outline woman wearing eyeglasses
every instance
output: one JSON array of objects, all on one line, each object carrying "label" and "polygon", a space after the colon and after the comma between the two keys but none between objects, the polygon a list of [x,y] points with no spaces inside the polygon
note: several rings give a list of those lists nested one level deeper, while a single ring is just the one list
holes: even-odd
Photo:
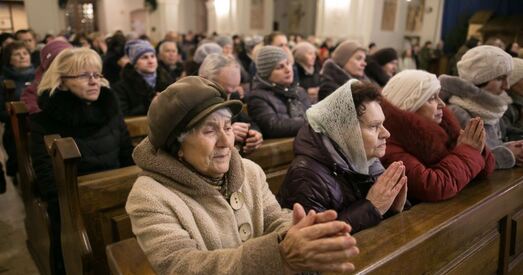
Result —
[{"label": "woman wearing eyeglasses", "polygon": [[59,134],[63,137],[73,137],[82,155],[78,168],[78,174],[80,175],[132,165],[133,161],[131,157],[132,149],[131,141],[114,93],[108,87],[108,81],[101,75],[102,63],[98,54],[93,50],[82,48],[71,48],[64,50],[56,57],[43,77],[38,87],[38,104],[42,111],[30,116],[31,140],[31,153],[33,166],[37,177],[37,188],[42,198],[48,202],[48,212],[51,222],[51,230],[57,242],[51,244],[52,255],[57,255],[53,260],[57,267],[61,267],[60,230],[60,219],[57,192],[52,173],[52,163],[45,147],[43,137],[50,134]]}]

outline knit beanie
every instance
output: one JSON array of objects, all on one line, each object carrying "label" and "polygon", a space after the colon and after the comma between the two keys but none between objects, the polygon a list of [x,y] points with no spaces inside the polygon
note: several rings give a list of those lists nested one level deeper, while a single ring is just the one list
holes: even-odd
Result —
[{"label": "knit beanie", "polygon": [[216,43],[223,48],[224,46],[229,45],[233,45],[233,41],[231,37],[227,36],[218,36],[215,40]]},{"label": "knit beanie", "polygon": [[441,87],[440,83],[436,76],[436,75],[420,70],[404,70],[392,77],[385,86],[382,91],[383,96],[394,105],[403,110],[411,112],[415,112],[416,111],[435,94],[440,91]]},{"label": "knit beanie", "polygon": [[337,46],[332,55],[332,58],[336,64],[342,67],[346,66],[345,65],[352,56],[359,50],[366,51],[365,48],[363,48],[359,42],[355,41],[345,41],[343,42]]},{"label": "knit beanie", "polygon": [[510,75],[513,69],[512,58],[508,53],[497,47],[484,45],[468,50],[457,64],[459,77],[476,85],[480,85],[503,75]]},{"label": "knit beanie", "polygon": [[388,63],[395,60],[398,60],[398,55],[395,49],[391,48],[384,48],[375,52],[372,56],[372,57],[379,65],[383,66]]},{"label": "knit beanie", "polygon": [[307,42],[300,42],[294,47],[292,51],[295,59],[297,63],[301,64],[305,64],[306,62],[306,54],[309,52],[316,52],[316,49],[311,43]]},{"label": "knit beanie", "polygon": [[523,79],[523,59],[519,58],[513,58],[513,70],[509,77],[508,81],[510,86],[512,86],[518,82],[522,79]]},{"label": "knit beanie", "polygon": [[59,39],[55,39],[46,44],[41,50],[40,55],[40,66],[42,67],[43,71],[47,70],[54,59],[62,50],[73,47],[71,44],[64,40]]},{"label": "knit beanie", "polygon": [[210,54],[216,53],[220,55],[223,51],[222,47],[216,43],[212,42],[207,42],[209,43],[201,44],[196,50],[193,59],[193,61],[199,64],[203,63],[204,59]]},{"label": "knit beanie", "polygon": [[257,74],[263,79],[268,79],[273,70],[277,65],[277,64],[283,60],[288,59],[288,56],[282,48],[273,46],[264,46],[257,52],[255,65],[256,63]]},{"label": "knit beanie", "polygon": [[144,54],[150,52],[155,54],[155,50],[151,44],[148,41],[139,39],[129,40],[125,45],[125,46],[124,50],[127,56],[129,57],[131,64],[135,65],[138,59]]}]

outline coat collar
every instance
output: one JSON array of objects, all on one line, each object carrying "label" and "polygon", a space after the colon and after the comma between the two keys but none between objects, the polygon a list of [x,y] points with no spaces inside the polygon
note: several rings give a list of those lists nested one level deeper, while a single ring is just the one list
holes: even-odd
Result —
[{"label": "coat collar", "polygon": [[387,130],[391,133],[391,137],[386,142],[390,144],[397,144],[403,148],[426,165],[437,163],[448,154],[450,150],[454,148],[460,132],[460,127],[458,122],[452,113],[446,108],[443,109],[443,121],[439,124],[422,117],[416,113],[404,111],[394,106],[383,98],[382,106],[386,119],[384,125]]}]

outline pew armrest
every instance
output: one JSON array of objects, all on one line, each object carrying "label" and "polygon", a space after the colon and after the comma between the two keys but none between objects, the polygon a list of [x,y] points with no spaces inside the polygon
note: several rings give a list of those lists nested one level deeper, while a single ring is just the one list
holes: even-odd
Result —
[{"label": "pew armrest", "polygon": [[124,275],[129,274],[145,275],[156,274],[147,259],[144,253],[138,244],[136,238],[132,238],[111,244],[106,247],[107,257],[110,270],[113,275]]}]

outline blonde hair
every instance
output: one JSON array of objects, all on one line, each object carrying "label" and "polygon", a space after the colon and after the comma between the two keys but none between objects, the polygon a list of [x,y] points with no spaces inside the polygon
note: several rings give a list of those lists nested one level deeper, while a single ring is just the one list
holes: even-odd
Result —
[{"label": "blonde hair", "polygon": [[[44,74],[38,88],[38,96],[42,95],[45,91],[49,90],[51,96],[62,83],[62,77],[64,76],[77,75],[82,72],[85,68],[96,68],[100,74],[102,70],[102,61],[99,55],[94,50],[83,48],[70,48],[64,50],[58,54]],[[101,86],[108,87],[109,85],[108,81],[102,77],[100,81]]]}]

